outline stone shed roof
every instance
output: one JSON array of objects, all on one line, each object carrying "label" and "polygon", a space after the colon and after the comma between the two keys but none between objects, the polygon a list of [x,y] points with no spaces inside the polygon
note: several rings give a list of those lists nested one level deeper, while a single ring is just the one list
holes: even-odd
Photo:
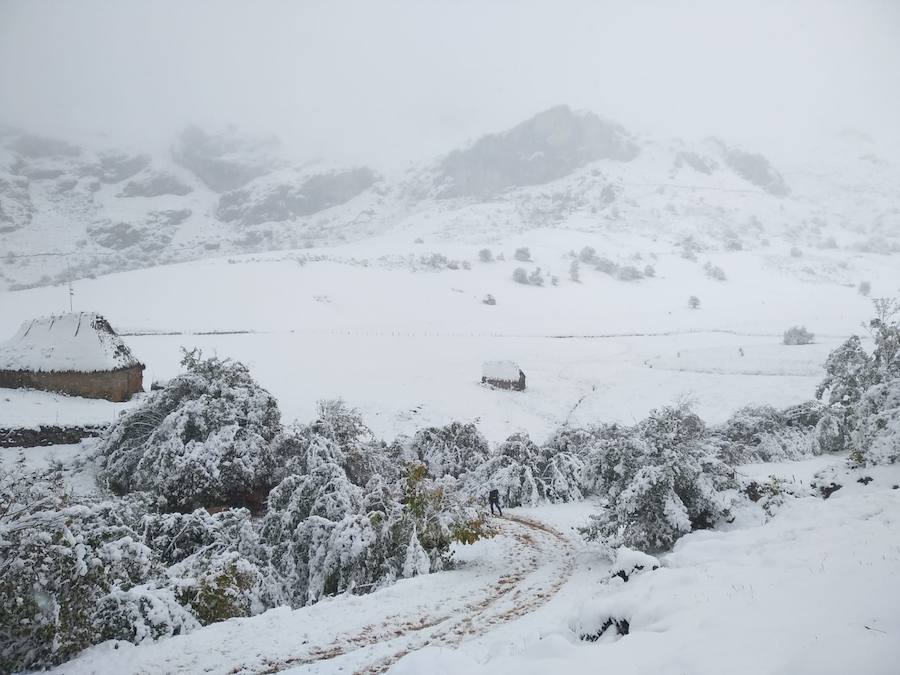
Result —
[{"label": "stone shed roof", "polygon": [[24,322],[14,336],[8,341],[0,345],[0,371],[67,372],[99,372],[120,370],[142,365],[104,317],[95,313],[78,312],[37,318]]},{"label": "stone shed roof", "polygon": [[505,361],[489,361],[482,364],[482,376],[489,380],[514,382],[519,380],[520,374],[520,368],[516,362],[503,360]]}]

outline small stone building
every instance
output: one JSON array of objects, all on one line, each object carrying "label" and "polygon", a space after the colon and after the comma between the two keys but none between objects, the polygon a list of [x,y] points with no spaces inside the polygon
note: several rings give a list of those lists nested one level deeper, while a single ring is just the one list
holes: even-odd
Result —
[{"label": "small stone building", "polygon": [[105,318],[95,313],[80,312],[38,318],[25,322],[8,342],[0,344],[0,388],[30,388],[92,398],[102,398],[112,401],[126,401],[135,393],[142,391],[142,375],[144,367],[113,329]]},{"label": "small stone building", "polygon": [[526,387],[526,378],[524,373],[515,362],[509,361],[489,361],[482,364],[482,375],[481,382],[497,388],[520,391],[524,391]]}]

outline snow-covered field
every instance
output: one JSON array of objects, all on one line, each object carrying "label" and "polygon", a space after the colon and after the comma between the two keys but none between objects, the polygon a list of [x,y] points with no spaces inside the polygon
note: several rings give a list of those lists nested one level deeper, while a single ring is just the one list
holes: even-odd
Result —
[{"label": "snow-covered field", "polygon": [[[308,420],[318,399],[341,397],[360,409],[376,433],[387,438],[452,419],[475,420],[494,442],[523,429],[541,439],[563,422],[609,421],[632,422],[656,407],[689,397],[704,418],[720,422],[741,405],[764,403],[781,406],[810,399],[827,353],[871,315],[871,301],[857,293],[852,279],[871,279],[875,295],[897,293],[900,274],[893,257],[825,251],[797,260],[787,254],[787,243],[765,250],[718,253],[707,256],[728,272],[726,282],[707,278],[700,264],[681,259],[670,246],[643,236],[621,236],[614,241],[575,231],[539,230],[491,246],[508,260],[478,263],[478,247],[440,242],[424,247],[400,235],[323,251],[324,260],[299,263],[305,252],[264,254],[172,265],[78,281],[75,285],[75,307],[104,314],[146,365],[145,385],[177,375],[182,347],[242,360],[277,398],[286,419]],[[0,398],[0,416],[8,425],[109,420],[111,404],[6,390]],[[579,284],[568,278],[569,252],[589,244],[606,256],[624,261],[636,253],[656,267],[657,277],[625,283],[583,265]],[[3,294],[0,333],[11,336],[21,322],[35,315],[63,311],[69,299],[63,286]],[[492,391],[479,386],[483,361],[516,360],[529,378],[525,393]],[[430,250],[472,265],[470,270],[414,271],[396,262]],[[781,333],[796,323],[818,334],[815,345],[782,346]],[[521,265],[548,272],[544,288],[513,283],[512,270]],[[513,249],[528,244],[534,263],[512,261]],[[685,289],[701,299],[700,309],[689,310]],[[495,307],[480,302],[488,292],[497,298]],[[550,284],[549,273],[558,275],[559,286]]]},{"label": "snow-covered field", "polygon": [[[177,375],[182,347],[241,360],[278,401],[284,419],[310,420],[318,399],[344,397],[385,440],[453,420],[474,421],[492,443],[523,430],[541,442],[559,425],[617,421],[631,424],[656,407],[687,399],[707,422],[719,422],[747,403],[786,406],[812,398],[827,353],[871,315],[871,301],[856,292],[858,279],[871,279],[874,296],[896,294],[900,284],[897,257],[820,251],[797,260],[777,241],[768,249],[709,254],[696,263],[679,258],[670,243],[624,234],[614,242],[582,232],[542,230],[491,245],[508,260],[480,264],[476,247],[438,241],[424,248],[471,264],[471,270],[410,270],[402,261],[424,249],[401,235],[324,251],[325,260],[303,260],[304,252],[264,254],[159,267],[75,282],[75,308],[103,313],[146,365],[145,385]],[[768,522],[757,506],[745,509],[727,529],[689,534],[661,559],[662,569],[621,582],[575,532],[595,507],[589,502],[508,511],[496,538],[456,549],[457,569],[398,582],[371,595],[335,597],[299,610],[275,609],[255,617],[231,620],[153,644],[103,643],[56,670],[61,673],[239,673],[292,672],[501,673],[592,672],[641,673],[896,673],[900,655],[897,575],[900,553],[900,471],[881,467],[867,487],[851,482],[825,502],[808,491],[812,473],[846,460],[835,455],[797,463],[742,467],[750,477],[783,476],[796,493]],[[104,422],[129,405],[20,390],[1,390],[0,427]],[[636,253],[656,265],[657,277],[625,283],[585,266],[578,284],[568,278],[568,251],[587,245],[624,262]],[[76,492],[90,491],[94,474],[82,446],[0,451],[3,464],[65,465]],[[1,295],[0,334],[11,335],[22,320],[65,309],[66,289],[45,287]],[[529,377],[526,392],[496,391],[480,386],[481,364],[489,360],[514,360]],[[526,244],[549,280],[540,288],[512,283],[512,250]],[[596,631],[607,618],[629,620],[628,636],[583,643],[578,635]],[[784,347],[780,335],[795,323],[818,334],[812,345]],[[701,268],[707,258],[727,271],[727,281],[711,280]],[[688,309],[687,294],[700,297],[700,309]],[[486,293],[496,296],[497,306],[481,303]]]}]

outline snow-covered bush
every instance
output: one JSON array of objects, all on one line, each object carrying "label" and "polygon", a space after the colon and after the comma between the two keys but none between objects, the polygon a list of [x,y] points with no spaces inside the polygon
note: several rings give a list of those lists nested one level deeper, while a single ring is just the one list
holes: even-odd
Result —
[{"label": "snow-covered bush", "polygon": [[490,249],[484,248],[479,251],[479,260],[484,263],[492,262],[494,259],[493,254]]},{"label": "snow-covered bush", "polygon": [[595,248],[588,246],[584,246],[581,250],[578,255],[578,260],[586,264],[592,264],[596,263],[597,259],[597,254]]},{"label": "snow-covered bush", "polygon": [[649,552],[669,550],[676,540],[693,529],[709,527],[730,517],[730,508],[735,497],[733,473],[714,455],[714,450],[706,440],[705,427],[700,419],[684,407],[655,410],[630,432],[620,434],[618,442],[609,444],[593,459],[603,465],[598,472],[605,501],[601,512],[592,516],[592,522],[582,531],[588,538],[599,541],[609,551],[622,545]]},{"label": "snow-covered bush", "polygon": [[858,336],[852,336],[829,354],[825,363],[826,376],[816,388],[816,397],[821,400],[827,391],[829,404],[839,404],[850,405],[858,402],[867,388],[874,383],[876,376],[875,367],[872,359],[863,349]]},{"label": "snow-covered bush", "polygon": [[722,268],[711,263],[710,262],[706,262],[703,267],[704,271],[705,271],[707,276],[715,280],[720,281],[725,281],[727,277]]},{"label": "snow-covered bush", "polygon": [[595,268],[597,271],[611,275],[617,275],[620,266],[608,258],[599,258],[595,260]]},{"label": "snow-covered bush", "polygon": [[826,362],[826,378],[817,386],[816,396],[822,399],[828,392],[829,409],[834,421],[831,429],[822,428],[823,439],[850,451],[851,463],[857,465],[893,463],[900,457],[897,415],[900,410],[900,324],[900,303],[886,299],[875,299],[876,316],[869,323],[869,331],[875,342],[871,356],[864,351],[858,337],[853,336],[830,354]]},{"label": "snow-covered bush", "polygon": [[871,292],[871,283],[868,281],[861,281],[859,284],[857,289],[859,294],[865,297],[869,296]]},{"label": "snow-covered bush", "polygon": [[531,256],[530,251],[528,247],[520,247],[515,250],[514,255],[514,259],[519,261],[526,262],[531,262]]},{"label": "snow-covered bush", "polygon": [[198,352],[186,353],[183,363],[187,372],[169,381],[165,387],[151,394],[137,406],[125,412],[110,426],[99,444],[103,477],[110,487],[120,493],[143,490],[151,492],[164,500],[166,508],[176,510],[216,504],[241,505],[260,501],[271,484],[276,464],[271,442],[280,429],[280,416],[275,399],[255,382],[243,364],[217,358],[201,359]]},{"label": "snow-covered bush", "polygon": [[479,517],[466,512],[454,496],[451,484],[429,478],[424,464],[409,465],[402,480],[389,485],[377,475],[363,488],[354,485],[337,464],[323,463],[307,476],[289,476],[272,490],[268,511],[261,526],[261,544],[268,550],[272,568],[278,577],[283,600],[295,606],[309,604],[329,595],[345,592],[366,592],[400,577],[442,569],[449,559],[449,547],[452,540],[472,541],[489,534]]},{"label": "snow-covered bush", "polygon": [[578,259],[572,259],[569,270],[569,276],[571,281],[578,283],[581,281],[580,274],[580,268]]},{"label": "snow-covered bush", "polygon": [[56,479],[0,470],[0,608],[0,671],[7,672],[36,668],[62,662],[98,640],[105,629],[98,611],[106,596],[145,583],[157,570],[150,549],[142,543],[133,526],[137,518],[135,501],[79,503],[66,494]]},{"label": "snow-covered bush", "polygon": [[178,600],[182,605],[189,607],[200,622],[205,625],[235,617],[249,616],[260,612],[265,608],[259,599],[262,588],[266,582],[258,566],[236,550],[221,550],[214,553],[209,550],[201,550],[170,568],[168,574]]},{"label": "snow-covered bush", "polygon": [[544,281],[543,276],[539,267],[534,270],[528,275],[528,281],[530,285],[537,286],[544,286]]},{"label": "snow-covered bush", "polygon": [[783,337],[783,345],[803,345],[812,344],[815,338],[814,334],[810,332],[803,326],[793,326],[784,332]]},{"label": "snow-covered bush", "polygon": [[473,423],[454,422],[443,427],[432,427],[423,429],[416,433],[411,440],[407,449],[407,459],[422,462],[427,468],[430,475],[437,478],[447,475],[457,478],[477,468],[487,460],[489,455],[489,445]]},{"label": "snow-covered bush", "polygon": [[503,505],[512,507],[521,506],[533,506],[545,501],[556,503],[583,499],[582,486],[583,461],[573,453],[557,452],[552,448],[539,448],[526,434],[514,434],[501,444],[493,455],[464,478],[462,488],[463,492],[478,500],[483,500],[492,489],[497,489]]},{"label": "snow-covered bush", "polygon": [[189,609],[203,625],[238,616],[248,616],[280,603],[281,598],[268,573],[267,561],[250,518],[250,512],[245,509],[231,509],[211,514],[201,508],[192,513],[149,514],[142,519],[140,527],[144,541],[168,568],[166,574],[166,586],[172,589],[179,603]]},{"label": "snow-covered bush", "polygon": [[753,502],[760,506],[767,515],[772,516],[783,505],[786,495],[794,495],[790,483],[775,475],[771,475],[768,479],[762,482],[753,480],[746,484],[743,489],[745,495]]},{"label": "snow-covered bush", "polygon": [[647,264],[643,271],[644,276],[648,278],[653,278],[656,274],[655,266]]},{"label": "snow-covered bush", "polygon": [[688,300],[688,307],[695,310],[699,308],[700,302],[699,297],[691,295]]},{"label": "snow-covered bush", "polygon": [[92,623],[95,633],[92,643],[108,640],[120,640],[139,644],[190,632],[201,625],[193,614],[178,602],[173,592],[166,588],[158,588],[153,585],[140,585],[126,590],[116,587],[100,599],[93,613]]},{"label": "snow-covered bush", "polygon": [[527,270],[521,267],[517,267],[513,272],[512,279],[517,283],[526,285],[530,284],[529,276]]},{"label": "snow-covered bush", "polygon": [[431,269],[440,270],[449,267],[451,261],[444,255],[439,253],[438,253],[423,254],[419,258],[419,263],[423,266]]},{"label": "snow-covered bush", "polygon": [[336,463],[324,462],[307,474],[288,476],[270,492],[269,509],[263,520],[260,532],[261,543],[268,548],[273,567],[279,574],[284,596],[291,605],[300,606],[314,602],[325,594],[348,590],[348,586],[340,587],[335,575],[339,573],[330,554],[338,544],[336,529],[346,519],[350,520],[339,529],[345,535],[354,526],[362,547],[373,538],[372,533],[365,531],[365,524],[357,519],[362,505],[362,489],[351,483],[342,469]]},{"label": "snow-covered bush", "polygon": [[869,322],[869,331],[874,339],[875,344],[872,357],[879,381],[883,382],[900,376],[900,301],[883,298],[879,298],[872,301],[877,315]]},{"label": "snow-covered bush", "polygon": [[156,552],[161,562],[169,567],[203,551],[220,551],[230,548],[243,549],[254,545],[255,537],[250,518],[250,512],[245,509],[227,509],[211,515],[204,509],[198,509],[190,513],[148,513],[142,517],[137,528],[144,543]]},{"label": "snow-covered bush", "polygon": [[642,279],[644,276],[640,270],[633,266],[628,265],[620,268],[617,273],[617,278],[621,281],[633,281]]},{"label": "snow-covered bush", "polygon": [[541,496],[532,466],[521,463],[506,455],[500,454],[491,458],[468,476],[463,482],[463,491],[474,500],[483,502],[491,490],[498,489],[501,505],[510,507],[527,506],[534,506],[540,503]]},{"label": "snow-covered bush", "polygon": [[319,400],[316,407],[317,417],[311,425],[312,431],[335,442],[343,449],[366,440],[370,440],[374,438],[371,431],[364,423],[361,414],[357,409],[349,407],[342,399]]},{"label": "snow-covered bush", "polygon": [[834,450],[833,439],[828,438],[830,419],[819,429],[819,423],[826,418],[824,407],[814,402],[780,411],[771,406],[747,406],[738,410],[723,424],[713,430],[712,439],[718,448],[718,456],[730,466],[751,462],[793,460]]},{"label": "snow-covered bush", "polygon": [[497,304],[495,297],[491,294],[486,294],[482,300],[482,303],[486,305],[493,306]]},{"label": "snow-covered bush", "polygon": [[895,378],[876,385],[867,390],[859,404],[857,414],[859,422],[852,444],[851,461],[857,465],[891,464],[900,460],[900,378]]}]

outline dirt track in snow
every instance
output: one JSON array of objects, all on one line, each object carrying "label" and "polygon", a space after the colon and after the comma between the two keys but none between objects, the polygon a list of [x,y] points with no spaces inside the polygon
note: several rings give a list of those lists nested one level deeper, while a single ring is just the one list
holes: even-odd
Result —
[{"label": "dirt track in snow", "polygon": [[303,651],[293,656],[252,664],[244,663],[230,671],[234,675],[259,675],[297,669],[296,672],[323,672],[340,670],[369,675],[384,673],[406,654],[428,646],[457,647],[460,643],[484,634],[496,627],[530,613],[550,600],[568,580],[574,567],[574,547],[570,539],[554,529],[536,521],[516,516],[510,516],[498,521],[499,533],[509,538],[513,545],[503,554],[505,573],[480,589],[460,611],[388,616],[380,623],[366,626],[358,633],[336,636],[331,643],[304,645]]}]

